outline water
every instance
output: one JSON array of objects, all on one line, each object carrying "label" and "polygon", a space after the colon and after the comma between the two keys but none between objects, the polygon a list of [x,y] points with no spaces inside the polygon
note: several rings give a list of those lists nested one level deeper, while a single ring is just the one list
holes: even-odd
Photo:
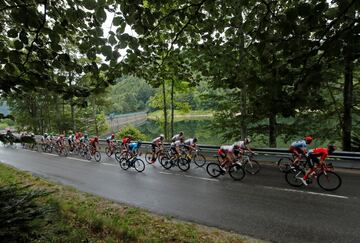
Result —
[{"label": "water", "polygon": [[[196,137],[198,138],[198,144],[203,144],[216,145],[223,144],[221,139],[215,131],[211,127],[211,119],[192,119],[190,120],[183,120],[174,122],[174,133],[176,134],[180,131],[184,131],[185,138]],[[147,120],[144,124],[138,127],[139,130],[147,136],[147,140],[150,141],[160,135],[158,134],[164,133],[162,126],[159,121],[151,120]]]}]

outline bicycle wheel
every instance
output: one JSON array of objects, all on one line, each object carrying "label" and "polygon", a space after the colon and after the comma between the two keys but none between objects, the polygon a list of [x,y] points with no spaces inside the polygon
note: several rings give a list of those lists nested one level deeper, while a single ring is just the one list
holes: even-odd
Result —
[{"label": "bicycle wheel", "polygon": [[209,163],[206,168],[207,172],[210,176],[215,178],[219,176],[221,173],[221,169],[218,163]]},{"label": "bicycle wheel", "polygon": [[171,159],[166,156],[167,157],[164,157],[161,159],[160,164],[166,169],[170,169],[172,167],[172,163]]},{"label": "bicycle wheel", "polygon": [[204,155],[200,154],[195,154],[193,158],[194,163],[199,167],[203,167],[206,163],[206,159]]},{"label": "bicycle wheel", "polygon": [[130,166],[129,165],[130,161],[124,158],[120,158],[119,164],[120,166],[123,170],[127,170]]},{"label": "bicycle wheel", "polygon": [[86,159],[91,160],[92,156],[91,157],[91,152],[88,150],[85,155]]},{"label": "bicycle wheel", "polygon": [[190,164],[189,160],[188,160],[184,158],[178,158],[177,161],[177,166],[178,166],[180,170],[185,171],[189,170],[190,168]]},{"label": "bicycle wheel", "polygon": [[280,172],[284,172],[285,173],[290,167],[293,163],[293,159],[292,159],[288,157],[284,157],[280,159],[277,163],[278,169],[279,167]]},{"label": "bicycle wheel", "polygon": [[326,174],[323,172],[320,173],[317,178],[318,185],[323,189],[327,191],[333,191],[337,189],[341,186],[342,182],[342,180],[340,176],[334,172],[330,171],[327,171]]},{"label": "bicycle wheel", "polygon": [[256,160],[250,159],[244,164],[245,171],[250,174],[253,175],[257,174],[260,171],[261,167],[259,163]]},{"label": "bicycle wheel", "polygon": [[145,167],[145,164],[142,159],[138,158],[134,161],[134,167],[136,171],[140,172],[144,171]]},{"label": "bicycle wheel", "polygon": [[152,152],[147,152],[145,155],[145,160],[148,164],[152,164],[153,163],[152,160]]},{"label": "bicycle wheel", "polygon": [[245,176],[245,171],[243,167],[243,166],[240,165],[235,163],[236,164],[231,165],[229,168],[229,174],[234,180],[238,181],[242,180]]},{"label": "bicycle wheel", "polygon": [[94,155],[94,158],[96,162],[100,162],[101,159],[101,155],[99,151],[96,151]]},{"label": "bicycle wheel", "polygon": [[303,185],[302,181],[298,178],[302,178],[305,174],[304,171],[297,168],[292,168],[285,172],[285,178],[286,182],[292,186],[297,187],[299,187]]},{"label": "bicycle wheel", "polygon": [[110,147],[106,147],[105,150],[106,155],[109,157],[111,157],[112,153],[110,149],[108,148]]}]

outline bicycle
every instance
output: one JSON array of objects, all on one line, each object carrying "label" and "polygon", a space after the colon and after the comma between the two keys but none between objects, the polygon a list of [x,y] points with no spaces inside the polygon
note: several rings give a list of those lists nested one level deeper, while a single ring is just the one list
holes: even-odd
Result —
[{"label": "bicycle", "polygon": [[172,155],[169,151],[169,156],[163,156],[160,161],[160,163],[165,169],[169,169],[175,166],[177,166],[180,170],[185,171],[189,170],[190,168],[190,161],[184,158],[179,155]]},{"label": "bicycle", "polygon": [[118,143],[120,142],[115,142],[108,144],[105,148],[105,152],[108,157],[110,157],[114,154],[120,149],[121,145],[121,144]]},{"label": "bicycle", "polygon": [[97,148],[93,146],[90,146],[90,149],[87,150],[86,157],[89,160],[93,159],[92,158],[93,156],[96,162],[100,162],[101,158],[101,155],[99,151],[97,151]]},{"label": "bicycle", "polygon": [[205,156],[199,153],[200,149],[196,149],[193,156],[191,153],[186,153],[185,151],[185,159],[189,160],[189,162],[194,162],[198,167],[202,167],[206,164],[206,160]]},{"label": "bicycle", "polygon": [[65,145],[61,144],[61,145],[56,146],[56,148],[55,148],[57,153],[58,153],[59,156],[65,156],[65,158],[68,154],[68,150]]},{"label": "bicycle", "polygon": [[[314,172],[310,176],[307,182],[310,185],[313,181],[312,177],[315,177],[319,186],[324,190],[329,191],[333,191],[337,189],[341,186],[342,182],[341,178],[338,174],[334,172],[334,168],[330,162],[327,166],[326,164],[322,165],[318,164]],[[303,184],[301,180],[305,174],[304,169],[298,166],[292,166],[285,174],[285,178],[286,182],[292,186],[297,187],[301,187]]]},{"label": "bicycle", "polygon": [[[260,171],[261,167],[259,163],[259,162],[254,159],[253,158],[255,154],[251,153],[250,155],[245,155],[247,154],[242,155],[241,160],[242,161],[240,161],[245,171],[249,174],[254,175],[258,173]],[[220,159],[218,155],[216,155],[218,162],[220,165]]]},{"label": "bicycle", "polygon": [[160,164],[161,162],[161,158],[166,155],[166,152],[164,151],[164,147],[161,147],[155,154],[155,160],[153,163],[152,158],[153,160],[153,155],[152,151],[147,152],[145,155],[145,161],[149,164],[154,164],[157,159]]},{"label": "bicycle", "polygon": [[231,176],[233,180],[238,181],[242,180],[245,176],[245,171],[243,166],[240,161],[239,161],[232,163],[228,168],[228,170],[224,171],[217,162],[212,162],[207,165],[206,169],[208,174],[212,177],[216,178],[220,176],[220,175],[224,175],[228,172],[230,176]]},{"label": "bicycle", "polygon": [[[288,157],[283,157],[279,159],[277,163],[276,163],[280,171],[284,173],[287,172],[290,167],[295,165],[294,164],[295,157],[296,156],[292,155],[292,158]],[[306,159],[302,154],[302,158],[298,161],[298,165],[300,165],[304,167],[305,169],[306,165]]]},{"label": "bicycle", "polygon": [[141,172],[145,170],[145,164],[142,159],[138,158],[136,155],[131,157],[129,153],[122,153],[123,156],[118,158],[120,159],[118,161],[120,166],[123,170],[127,170],[131,167],[133,167],[136,171]]}]

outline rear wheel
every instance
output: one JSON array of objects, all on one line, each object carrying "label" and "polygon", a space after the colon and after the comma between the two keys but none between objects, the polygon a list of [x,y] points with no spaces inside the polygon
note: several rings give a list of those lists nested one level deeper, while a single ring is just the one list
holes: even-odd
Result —
[{"label": "rear wheel", "polygon": [[145,155],[145,160],[148,164],[152,164],[152,152],[147,152]]},{"label": "rear wheel", "polygon": [[211,177],[216,177],[214,178],[218,177],[221,173],[221,169],[218,163],[209,163],[206,168],[207,172]]},{"label": "rear wheel", "polygon": [[200,154],[195,154],[193,158],[194,163],[199,167],[203,167],[206,163],[206,159],[204,155]]},{"label": "rear wheel", "polygon": [[229,168],[229,174],[234,180],[238,181],[242,180],[245,176],[245,172],[244,168],[240,165],[235,163],[236,164],[231,165]]},{"label": "rear wheel", "polygon": [[139,158],[137,158],[134,162],[134,167],[136,171],[141,172],[145,170],[145,163]]},{"label": "rear wheel", "polygon": [[304,171],[297,168],[290,168],[292,169],[287,169],[289,170],[285,172],[285,176],[286,182],[292,186],[297,187],[299,187],[303,185],[302,181],[300,179],[301,177],[302,179],[305,174]]},{"label": "rear wheel", "polygon": [[257,174],[260,170],[261,167],[259,163],[255,160],[251,159],[252,160],[248,160],[244,165],[245,169],[245,171],[248,173],[252,175],[253,175]]},{"label": "rear wheel", "polygon": [[101,155],[99,151],[96,151],[94,155],[94,157],[95,161],[100,162],[101,158]]},{"label": "rear wheel", "polygon": [[119,163],[120,167],[124,170],[127,170],[129,167],[129,161],[127,159],[123,158],[122,157],[119,161]]},{"label": "rear wheel", "polygon": [[284,157],[280,159],[277,163],[277,165],[280,171],[282,172],[286,172],[290,167],[293,163],[293,159],[292,159],[288,157]]},{"label": "rear wheel", "polygon": [[171,159],[166,156],[164,157],[162,157],[160,161],[160,164],[166,169],[170,169],[172,167],[172,163]]},{"label": "rear wheel", "polygon": [[341,186],[342,182],[341,177],[337,174],[336,173],[331,171],[327,171],[326,174],[323,172],[322,172],[318,175],[317,180],[318,183],[321,188],[327,191],[333,191],[337,189]]},{"label": "rear wheel", "polygon": [[184,158],[178,158],[177,163],[178,166],[180,170],[185,171],[189,170],[190,168],[190,164],[189,160],[188,160]]}]

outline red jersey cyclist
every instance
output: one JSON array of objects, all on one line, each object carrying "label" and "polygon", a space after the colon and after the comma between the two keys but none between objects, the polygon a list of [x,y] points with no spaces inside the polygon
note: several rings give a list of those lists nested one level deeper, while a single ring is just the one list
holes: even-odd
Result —
[{"label": "red jersey cyclist", "polygon": [[[324,165],[325,163],[325,161],[329,154],[331,154],[336,150],[336,146],[332,144],[330,144],[326,147],[328,148],[316,148],[309,151],[307,155],[307,162],[310,168],[307,170],[303,178],[299,178],[302,182],[303,184],[307,186],[308,185],[307,181],[309,177],[310,174],[315,171],[316,167],[313,166],[316,164]],[[320,161],[319,159],[318,157],[320,157]]]},{"label": "red jersey cyclist", "polygon": [[98,137],[93,137],[95,138],[91,138],[89,142],[90,150],[91,151],[98,151],[99,141]]}]

